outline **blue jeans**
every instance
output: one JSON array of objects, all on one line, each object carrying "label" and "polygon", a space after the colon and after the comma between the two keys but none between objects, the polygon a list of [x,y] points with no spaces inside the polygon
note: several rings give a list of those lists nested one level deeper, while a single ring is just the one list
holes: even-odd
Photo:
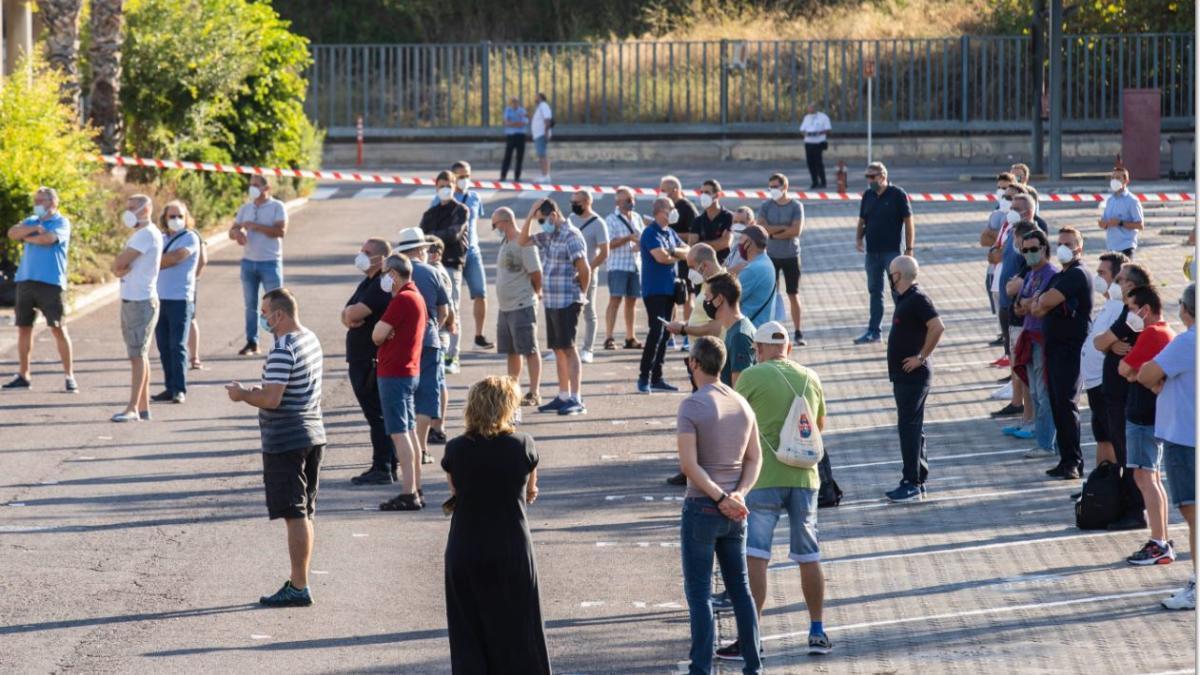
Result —
[{"label": "blue jeans", "polygon": [[1035,410],[1035,437],[1038,448],[1050,450],[1055,450],[1056,430],[1050,400],[1050,396],[1046,370],[1046,354],[1044,346],[1035,341],[1032,345],[1032,357],[1027,369],[1031,396]]},{"label": "blue jeans", "polygon": [[[899,251],[875,252],[868,251],[865,255],[865,265],[869,298],[869,316],[868,331],[877,334],[881,333],[881,324],[884,311],[883,298],[882,294],[885,287],[889,266],[894,259],[899,256]],[[893,292],[892,296],[893,304],[897,298]]]},{"label": "blue jeans", "polygon": [[188,363],[188,339],[190,331],[190,325],[194,312],[194,303],[186,300],[161,300],[159,317],[155,329],[155,338],[164,372],[165,389],[172,394],[187,392],[186,375]]},{"label": "blue jeans", "polygon": [[711,599],[714,553],[734,609],[745,674],[762,673],[762,667],[758,649],[760,637],[756,611],[750,592],[746,554],[746,523],[729,520],[721,514],[712,500],[703,497],[686,499],[683,507],[681,521],[681,553],[685,595],[688,603],[691,630],[690,675],[708,674],[713,664],[714,619]]},{"label": "blue jeans", "polygon": [[247,343],[258,345],[258,316],[260,309],[260,298],[264,293],[283,287],[283,271],[282,260],[266,261],[254,261],[243,259],[241,263],[241,281],[243,290],[245,310],[245,331]]}]

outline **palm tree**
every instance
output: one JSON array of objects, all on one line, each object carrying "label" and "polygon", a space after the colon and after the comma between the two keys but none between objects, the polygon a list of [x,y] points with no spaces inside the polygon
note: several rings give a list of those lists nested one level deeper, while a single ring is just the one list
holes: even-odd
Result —
[{"label": "palm tree", "polygon": [[47,61],[64,75],[61,96],[61,100],[79,113],[80,107],[80,87],[78,61],[79,39],[79,16],[83,0],[39,0],[39,10],[42,16],[46,31],[46,43]]},{"label": "palm tree", "polygon": [[88,121],[97,128],[99,135],[98,142],[102,153],[111,154],[120,151],[124,133],[123,122],[119,102],[120,89],[123,12],[123,0],[92,0],[90,23],[92,41],[89,54],[91,81],[89,100]]}]

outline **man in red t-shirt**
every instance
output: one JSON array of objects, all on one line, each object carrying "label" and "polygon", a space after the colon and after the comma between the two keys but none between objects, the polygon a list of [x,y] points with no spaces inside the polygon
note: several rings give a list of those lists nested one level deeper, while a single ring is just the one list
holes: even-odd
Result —
[{"label": "man in red t-shirt", "polygon": [[1174,334],[1162,318],[1162,304],[1160,296],[1153,286],[1144,286],[1133,289],[1126,296],[1128,311],[1126,322],[1131,329],[1139,333],[1135,344],[1118,366],[1118,373],[1131,383],[1126,404],[1126,423],[1127,467],[1134,471],[1134,479],[1144,499],[1151,538],[1141,549],[1127,558],[1129,564],[1140,565],[1170,564],[1176,558],[1172,543],[1168,540],[1167,519],[1167,499],[1159,474],[1163,453],[1161,444],[1154,435],[1157,394],[1137,382],[1138,372],[1144,364],[1150,361],[1169,344]]},{"label": "man in red t-shirt", "polygon": [[401,474],[402,490],[400,495],[380,505],[381,510],[411,511],[423,508],[420,489],[420,460],[416,435],[414,395],[420,375],[419,367],[427,316],[426,304],[412,280],[412,262],[404,255],[396,252],[384,261],[381,288],[394,296],[372,332],[372,340],[377,346],[377,376],[386,432],[392,437],[397,453],[397,464]]}]

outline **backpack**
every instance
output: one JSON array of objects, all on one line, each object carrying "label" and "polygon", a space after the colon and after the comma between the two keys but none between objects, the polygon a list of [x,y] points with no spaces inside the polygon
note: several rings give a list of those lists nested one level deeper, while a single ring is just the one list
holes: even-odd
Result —
[{"label": "backpack", "polygon": [[833,477],[830,459],[827,453],[818,464],[818,470],[820,481],[820,486],[818,494],[818,508],[837,507],[840,503],[844,494]]},{"label": "backpack", "polygon": [[1111,523],[1119,519],[1123,513],[1122,486],[1122,469],[1112,462],[1105,461],[1098,465],[1088,476],[1082,487],[1082,494],[1080,499],[1075,505],[1076,524],[1079,529],[1088,530],[1104,529]]},{"label": "backpack", "polygon": [[[780,462],[788,466],[807,469],[817,466],[824,457],[823,440],[807,401],[801,394],[796,392],[784,374],[777,367],[772,366],[792,393],[794,397],[787,416],[780,432],[778,448],[773,448],[764,438],[764,442]],[[805,381],[805,392],[807,390],[811,377]]]}]

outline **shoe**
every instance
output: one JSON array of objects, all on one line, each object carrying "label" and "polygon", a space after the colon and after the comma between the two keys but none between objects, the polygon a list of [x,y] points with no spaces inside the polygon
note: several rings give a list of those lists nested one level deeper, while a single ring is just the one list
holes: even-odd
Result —
[{"label": "shoe", "polygon": [[1018,439],[1027,440],[1033,439],[1035,435],[1033,430],[1022,427],[1011,433],[1011,436]]},{"label": "shoe", "polygon": [[427,434],[427,444],[443,445],[447,443],[447,438],[444,432],[440,429],[431,427]]},{"label": "shoe", "polygon": [[540,406],[542,400],[539,394],[535,392],[530,391],[525,393],[521,401],[521,407],[536,406]]},{"label": "shoe", "polygon": [[1058,452],[1054,450],[1038,447],[1034,447],[1027,451],[1023,456],[1026,459],[1038,459],[1054,457],[1058,457]]},{"label": "shoe", "polygon": [[289,580],[285,582],[282,588],[273,595],[260,597],[260,605],[270,607],[307,607],[313,605],[314,601],[309,589],[296,589]]},{"label": "shoe", "polygon": [[495,348],[495,344],[488,341],[486,337],[482,335],[477,335],[474,340],[475,346],[482,349],[491,349]]},{"label": "shoe", "polygon": [[858,337],[854,339],[853,344],[859,345],[877,342],[881,340],[881,334],[873,331],[868,330]]},{"label": "shoe", "polygon": [[186,399],[186,394],[182,392],[177,392],[172,396],[171,401],[176,404],[181,404],[185,403]]},{"label": "shoe", "polygon": [[436,461],[433,455],[427,451],[423,451],[421,458],[421,464],[424,465],[432,464]]},{"label": "shoe", "polygon": [[400,483],[401,480],[399,474],[397,467],[393,466],[393,467],[389,469],[390,474],[392,483]]},{"label": "shoe", "polygon": [[1174,562],[1176,556],[1173,547],[1173,542],[1169,540],[1164,548],[1152,541],[1147,541],[1147,543],[1138,551],[1127,558],[1127,562],[1133,565],[1141,566],[1160,565],[1165,565]]},{"label": "shoe", "polygon": [[461,367],[460,362],[458,357],[454,357],[450,359],[445,368],[446,374],[457,374],[461,371]]},{"label": "shoe", "polygon": [[1107,525],[1106,529],[1110,531],[1139,530],[1147,528],[1147,522],[1145,518],[1144,512],[1133,513],[1128,514]]},{"label": "shoe", "polygon": [[733,605],[727,590],[713,595],[712,594],[711,601],[714,611],[732,611]]},{"label": "shoe", "polygon": [[551,362],[555,361],[556,357],[554,350],[548,350],[542,360],[546,362]]},{"label": "shoe", "polygon": [[544,413],[551,412],[557,412],[566,405],[567,405],[568,401],[556,396],[547,403],[542,405],[537,408],[538,412]]},{"label": "shoe", "polygon": [[794,332],[793,345],[796,346],[807,346],[807,341],[803,337],[802,333],[799,329]]},{"label": "shoe", "polygon": [[238,351],[238,356],[256,355],[260,353],[259,347],[257,343],[248,342],[242,349]]},{"label": "shoe", "polygon": [[1056,466],[1045,472],[1047,476],[1064,480],[1077,480],[1083,477],[1080,468],[1076,467],[1068,467]]},{"label": "shoe", "polygon": [[1004,345],[1004,335],[999,335],[998,337],[989,343],[988,342],[988,346],[993,347],[1000,347]]},{"label": "shoe", "polygon": [[65,381],[64,388],[67,393],[78,393],[79,389],[78,385],[74,376],[66,376]]},{"label": "shoe", "polygon": [[831,642],[823,632],[819,634],[810,634],[808,638],[808,649],[807,653],[810,655],[826,655],[832,652],[833,647]]},{"label": "shoe", "polygon": [[617,350],[616,344],[614,339],[610,337],[605,340],[603,348],[606,350]]},{"label": "shoe", "polygon": [[924,498],[924,492],[921,487],[905,481],[901,481],[900,485],[895,489],[885,493],[886,498],[894,503],[906,503],[919,501]]},{"label": "shoe", "polygon": [[990,363],[990,366],[996,368],[1005,368],[1010,367],[1011,363],[1009,357],[1003,356]]},{"label": "shoe", "polygon": [[648,381],[643,379],[639,378],[636,385],[638,393],[645,394],[650,394],[652,390]]},{"label": "shoe", "polygon": [[686,475],[681,472],[669,478],[665,481],[668,485],[677,486],[686,486],[687,482]]},{"label": "shoe", "polygon": [[140,421],[151,421],[152,417],[151,412],[148,410],[138,412]]},{"label": "shoe", "polygon": [[576,398],[573,398],[558,410],[558,414],[562,416],[579,415],[588,413],[586,407],[580,399]]},{"label": "shoe", "polygon": [[391,472],[386,469],[371,468],[363,473],[350,479],[353,485],[367,485],[390,484],[394,482]]},{"label": "shoe", "polygon": [[0,388],[7,390],[25,389],[26,390],[31,388],[31,381],[20,375],[17,375],[14,379],[4,385]]},{"label": "shoe", "polygon": [[658,392],[675,393],[679,392],[679,388],[662,380],[657,380],[649,383],[649,389],[654,392]]},{"label": "shoe", "polygon": [[[737,661],[743,661],[740,649],[739,641],[735,641],[730,644],[717,649],[715,653],[716,658],[724,660]],[[764,653],[760,644],[759,650],[760,656]]]},{"label": "shoe", "polygon": [[1023,414],[1024,409],[1024,405],[1014,405],[1010,403],[999,410],[991,413],[991,417],[995,418],[1015,416]]},{"label": "shoe", "polygon": [[418,495],[414,494],[401,494],[394,498],[380,504],[379,510],[384,511],[416,511],[423,509],[423,504]]},{"label": "shoe", "polygon": [[635,349],[640,350],[644,348],[644,346],[641,342],[634,338],[627,338],[624,343],[624,349]]},{"label": "shoe", "polygon": [[1004,384],[995,390],[990,394],[989,398],[993,400],[1008,400],[1012,398],[1012,387],[1011,382]]},{"label": "shoe", "polygon": [[116,414],[111,417],[111,421],[117,423],[136,422],[140,420],[139,414],[135,411],[125,411],[120,413]]},{"label": "shoe", "polygon": [[685,336],[682,341],[682,343],[679,347],[679,352],[688,352],[690,349],[690,343],[689,338]]},{"label": "shoe", "polygon": [[1194,610],[1196,607],[1196,582],[1194,578],[1189,581],[1187,585],[1168,598],[1162,601],[1162,606],[1167,609],[1172,610]]},{"label": "shoe", "polygon": [[594,354],[589,350],[582,350],[580,353],[580,362],[585,363],[591,364],[594,360]]},{"label": "shoe", "polygon": [[172,400],[173,395],[170,391],[165,390],[161,392],[150,397],[150,401],[161,402],[167,402]]},{"label": "shoe", "polygon": [[1082,497],[1082,491],[1073,494],[1068,497],[1073,502],[1079,502]]}]

